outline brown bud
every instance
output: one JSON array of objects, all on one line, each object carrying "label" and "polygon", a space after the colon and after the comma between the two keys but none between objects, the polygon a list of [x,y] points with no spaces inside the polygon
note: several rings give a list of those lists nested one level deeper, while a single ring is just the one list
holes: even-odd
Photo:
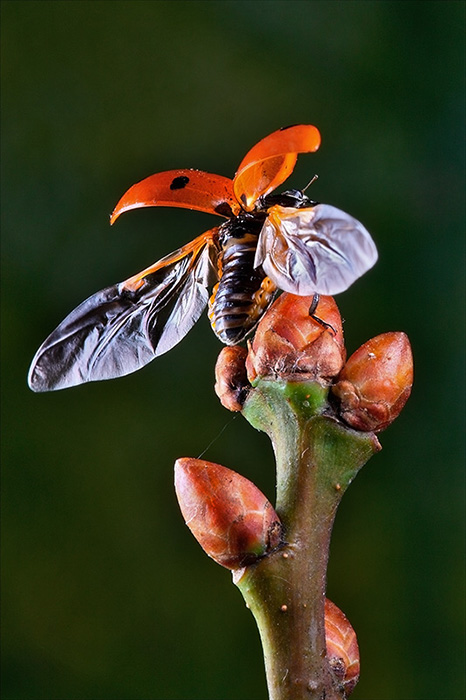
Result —
[{"label": "brown bud", "polygon": [[327,658],[334,674],[340,682],[347,696],[353,691],[359,679],[360,667],[359,650],[356,635],[349,621],[341,610],[327,598],[325,604],[325,628],[327,652]]},{"label": "brown bud", "polygon": [[278,298],[260,321],[246,363],[248,375],[251,382],[260,377],[280,377],[295,380],[299,378],[320,380],[325,383],[340,372],[346,356],[344,346],[341,319],[338,309],[332,297],[322,296],[315,311],[316,318],[309,313],[313,300],[313,296],[304,297],[285,293]]},{"label": "brown bud", "polygon": [[348,360],[332,390],[340,401],[340,415],[349,425],[358,430],[379,432],[389,426],[400,413],[410,394],[413,381],[413,359],[408,337],[403,332],[389,332],[380,335],[364,343]]},{"label": "brown bud", "polygon": [[250,386],[247,377],[245,364],[247,353],[246,348],[239,346],[228,346],[223,348],[218,357],[215,369],[216,384],[215,385],[215,391],[223,406],[231,411],[241,411],[244,402]]},{"label": "brown bud", "polygon": [[277,547],[281,540],[281,523],[270,502],[253,483],[239,474],[220,465],[193,458],[180,458],[175,465],[175,487],[179,504],[186,523],[197,540],[207,554],[224,567],[234,570],[253,563],[260,557]]}]

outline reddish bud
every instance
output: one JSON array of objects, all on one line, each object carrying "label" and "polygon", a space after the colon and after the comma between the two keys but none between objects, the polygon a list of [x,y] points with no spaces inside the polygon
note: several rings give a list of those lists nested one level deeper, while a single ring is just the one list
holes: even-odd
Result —
[{"label": "reddish bud", "polygon": [[250,386],[247,377],[245,364],[247,353],[246,348],[239,346],[228,346],[223,348],[218,357],[215,369],[216,384],[215,385],[215,391],[223,406],[231,411],[241,411],[244,402]]},{"label": "reddish bud", "polygon": [[327,598],[325,604],[325,628],[327,652],[327,658],[334,674],[342,684],[346,697],[353,691],[359,679],[360,667],[359,650],[356,635],[349,621],[341,610]]},{"label": "reddish bud", "polygon": [[313,296],[305,297],[284,293],[274,303],[260,321],[246,363],[248,375],[251,382],[260,377],[298,378],[319,380],[326,382],[339,373],[344,363],[345,357],[341,319],[338,309],[332,297],[322,296],[315,311],[316,318],[309,313],[313,300]]},{"label": "reddish bud", "polygon": [[340,415],[349,425],[358,430],[378,432],[388,427],[399,414],[410,395],[413,381],[413,360],[410,344],[406,335],[401,332],[389,332],[380,335],[364,343],[348,360],[332,390],[340,401]]},{"label": "reddish bud", "polygon": [[186,523],[197,540],[207,554],[224,567],[234,570],[253,563],[260,557],[277,547],[281,540],[281,523],[270,502],[253,483],[239,474],[220,465],[193,458],[180,458],[175,465],[175,487],[179,504]]}]

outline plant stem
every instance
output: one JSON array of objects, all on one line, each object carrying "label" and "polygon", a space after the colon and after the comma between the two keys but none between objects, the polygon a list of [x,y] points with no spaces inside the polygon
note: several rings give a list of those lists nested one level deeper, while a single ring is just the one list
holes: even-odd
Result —
[{"label": "plant stem", "polygon": [[277,464],[277,511],[284,527],[284,546],[236,574],[235,580],[258,624],[263,647],[270,700],[335,700],[344,698],[344,693],[329,666],[326,656],[324,611],[327,567],[331,533],[336,511],[344,491],[362,466],[380,446],[373,434],[359,433],[343,426],[324,413],[328,410],[326,389],[316,382],[292,382],[260,380],[245,404],[243,413],[253,426],[266,432],[272,440]]}]

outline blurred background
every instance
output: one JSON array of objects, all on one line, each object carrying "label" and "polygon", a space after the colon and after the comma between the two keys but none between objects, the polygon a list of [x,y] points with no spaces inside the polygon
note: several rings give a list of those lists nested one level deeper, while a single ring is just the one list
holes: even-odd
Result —
[{"label": "blurred background", "polygon": [[370,229],[381,253],[379,263],[339,299],[350,354],[368,338],[391,329],[407,331],[415,355],[415,387],[400,419],[381,436],[383,451],[370,461],[344,498],[335,524],[327,593],[345,612],[358,632],[363,674],[353,697],[368,700],[463,699],[464,503],[463,427],[464,159],[464,2],[200,1],[2,2],[3,482],[3,697],[7,700],[263,700],[267,694],[259,638],[254,622],[230,576],[203,553],[183,523],[173,490],[173,463],[177,457],[200,455],[247,475],[273,500],[274,467],[269,439],[221,407],[213,391],[213,367],[220,348],[205,314],[182,344],[133,376],[38,396],[25,385],[28,366],[37,347],[70,310],[95,291],[130,276],[217,223],[213,216],[177,209],[145,209],[125,215],[110,229],[107,217],[128,186],[157,171],[188,166],[231,176],[247,150],[261,138],[284,124],[313,123],[322,131],[321,151],[301,157],[287,186],[301,188],[318,172],[311,196],[352,213]]}]

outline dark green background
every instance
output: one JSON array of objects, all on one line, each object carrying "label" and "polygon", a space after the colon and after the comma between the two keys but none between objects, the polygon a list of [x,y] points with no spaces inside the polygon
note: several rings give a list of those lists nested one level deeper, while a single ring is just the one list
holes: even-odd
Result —
[{"label": "dark green background", "polygon": [[181,167],[193,167],[232,176],[243,155],[257,140],[284,124],[313,123],[323,132],[320,152],[302,156],[288,185],[302,188],[317,171],[311,195],[360,217],[373,234],[381,254],[378,265],[339,299],[349,352],[370,337],[390,329],[408,332],[415,355],[415,391],[400,418],[381,438],[384,450],[363,470],[345,498],[336,521],[329,573],[329,595],[347,614],[359,634],[363,674],[354,699],[464,699],[462,645],[464,588],[462,408],[463,326],[463,54],[464,4],[460,2],[125,2],[2,2],[3,84],[3,592],[3,697],[7,700],[196,700],[260,700],[267,696],[256,625],[227,573],[206,557],[183,524],[174,495],[172,467],[177,456],[197,456],[214,440],[204,456],[247,475],[273,498],[273,462],[269,442],[239,416],[233,422],[213,393],[213,366],[220,347],[204,316],[182,344],[134,376],[47,395],[34,395],[26,387],[27,367],[38,345],[69,310],[93,292],[134,273],[217,223],[212,216],[182,210],[152,209],[129,213],[110,230],[107,217],[125,188],[152,172]]}]

